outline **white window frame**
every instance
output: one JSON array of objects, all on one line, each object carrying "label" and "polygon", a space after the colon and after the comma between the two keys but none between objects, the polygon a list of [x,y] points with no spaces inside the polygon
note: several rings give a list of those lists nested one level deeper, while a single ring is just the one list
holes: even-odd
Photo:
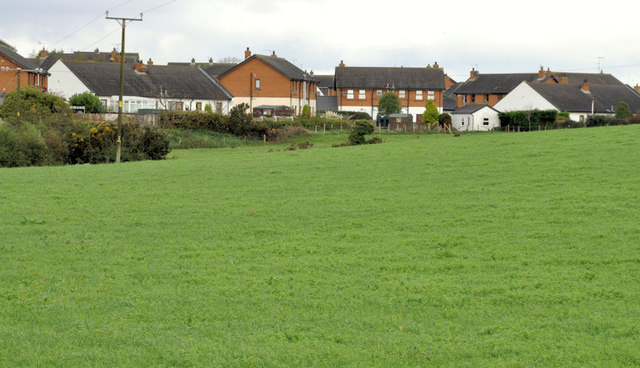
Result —
[{"label": "white window frame", "polygon": [[406,91],[404,90],[400,90],[398,91],[399,93],[399,98],[401,99],[405,99],[406,97]]},{"label": "white window frame", "polygon": [[428,97],[426,97],[430,100],[436,101],[435,100],[435,92],[433,91],[428,91]]},{"label": "white window frame", "polygon": [[255,89],[260,90],[261,88],[261,80],[259,79],[255,79]]},{"label": "white window frame", "polygon": [[483,126],[488,126],[489,124],[489,118],[485,118],[487,117],[483,118]]},{"label": "white window frame", "polygon": [[366,98],[366,90],[362,89],[360,90],[359,91],[359,100],[365,100]]},{"label": "white window frame", "polygon": [[381,90],[377,90],[376,92],[376,96],[378,99],[382,97],[383,91]]},{"label": "white window frame", "polygon": [[416,101],[422,101],[423,99],[423,91],[419,90],[417,90],[416,93],[416,98],[415,96]]},{"label": "white window frame", "polygon": [[347,99],[349,100],[353,100],[354,98],[354,90],[350,89],[348,90],[347,91]]}]

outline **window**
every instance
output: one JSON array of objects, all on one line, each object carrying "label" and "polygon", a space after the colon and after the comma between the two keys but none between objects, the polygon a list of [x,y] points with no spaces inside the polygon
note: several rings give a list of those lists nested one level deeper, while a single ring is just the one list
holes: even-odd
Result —
[{"label": "window", "polygon": [[490,95],[488,94],[486,95],[485,96],[485,102],[487,102],[488,104],[490,97]]},{"label": "window", "polygon": [[461,124],[463,127],[465,123],[464,118],[464,116],[461,120]]},{"label": "window", "polygon": [[377,90],[376,92],[376,96],[377,98],[381,98],[382,96],[382,90]]},{"label": "window", "polygon": [[400,99],[404,99],[406,96],[405,90],[399,90],[399,97]]},{"label": "window", "polygon": [[169,101],[168,104],[168,110],[176,111],[180,111],[184,110],[184,104],[183,102],[173,101]]},{"label": "window", "polygon": [[260,79],[256,79],[255,82],[255,88],[259,90],[260,88],[261,90],[261,81]]},{"label": "window", "polygon": [[215,111],[221,113],[222,111],[222,103],[220,102],[216,102],[215,107]]},{"label": "window", "polygon": [[416,91],[416,98],[414,98],[418,101],[424,100],[423,99],[423,91]]},{"label": "window", "polygon": [[489,124],[489,118],[484,118],[483,121],[483,125],[488,126]]},{"label": "window", "polygon": [[107,99],[100,99],[100,101],[104,109],[104,111],[107,111]]},{"label": "window", "polygon": [[585,120],[585,115],[580,115],[579,118],[579,122],[584,122]]},{"label": "window", "polygon": [[426,97],[430,100],[434,100],[435,102],[435,92],[433,91],[428,91],[428,97]]},{"label": "window", "polygon": [[196,102],[196,110],[198,111],[202,111],[202,102]]},{"label": "window", "polygon": [[354,99],[354,90],[347,90],[347,99]]},{"label": "window", "polygon": [[359,90],[359,99],[362,100],[366,99],[366,90]]},{"label": "window", "polygon": [[474,104],[476,103],[476,95],[471,95],[471,103]]}]

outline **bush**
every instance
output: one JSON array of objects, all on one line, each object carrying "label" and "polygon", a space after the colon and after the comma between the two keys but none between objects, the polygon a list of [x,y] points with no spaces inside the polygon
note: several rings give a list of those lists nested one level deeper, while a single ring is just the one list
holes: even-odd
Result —
[{"label": "bush", "polygon": [[371,134],[375,131],[373,124],[367,121],[356,121],[348,138],[348,143],[351,145],[358,145],[368,143],[364,135]]},{"label": "bush", "polygon": [[558,114],[558,110],[532,110],[530,111],[519,111],[503,112],[499,114],[500,123],[502,128],[509,126],[517,130],[518,126],[521,130],[536,130],[547,127],[552,127],[556,121]]},{"label": "bush", "polygon": [[80,94],[75,94],[69,99],[69,103],[73,106],[84,106],[86,113],[104,113],[104,107],[100,100],[97,96],[92,93],[88,91]]},{"label": "bush", "polygon": [[[70,107],[64,100],[54,95],[47,94],[32,86],[24,86],[20,92],[20,109],[21,115],[20,119],[24,121],[37,122],[45,120],[53,115],[62,115],[66,119],[70,119],[72,115]],[[8,121],[14,121],[17,115],[17,89],[6,95],[4,102],[0,107],[0,117],[4,118]]]},{"label": "bush", "polygon": [[351,120],[372,120],[372,116],[365,112],[337,111],[339,112],[337,112],[335,112],[335,113],[345,117],[346,119]]}]

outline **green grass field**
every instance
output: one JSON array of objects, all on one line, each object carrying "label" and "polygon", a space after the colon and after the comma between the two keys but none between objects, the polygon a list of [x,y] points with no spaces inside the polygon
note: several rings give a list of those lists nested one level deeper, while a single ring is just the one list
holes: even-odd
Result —
[{"label": "green grass field", "polygon": [[389,135],[385,144],[337,148],[330,145],[347,137],[335,135],[303,137],[316,143],[310,150],[278,151],[287,145],[173,151],[166,161],[105,165],[0,169],[0,367],[339,367],[640,367],[640,125],[511,134],[499,133],[425,136]]}]

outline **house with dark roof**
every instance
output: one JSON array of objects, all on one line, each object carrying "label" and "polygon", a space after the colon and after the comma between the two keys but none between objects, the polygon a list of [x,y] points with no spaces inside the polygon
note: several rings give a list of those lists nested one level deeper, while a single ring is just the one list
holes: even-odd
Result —
[{"label": "house with dark roof", "polygon": [[234,104],[247,103],[252,111],[254,107],[267,106],[287,106],[294,109],[294,114],[300,114],[305,104],[309,106],[313,116],[317,109],[317,81],[312,74],[302,70],[287,60],[277,56],[274,52],[271,56],[259,55],[253,55],[247,47],[244,60],[219,76],[220,83],[234,96]]},{"label": "house with dark roof", "polygon": [[462,131],[489,131],[494,129],[500,127],[499,112],[489,105],[478,105],[468,105],[457,109],[451,113],[452,127],[455,129]]},{"label": "house with dark roof", "polygon": [[[115,48],[109,52],[102,52],[97,49],[93,51],[77,51],[70,53],[61,53],[57,52],[49,53],[45,50],[41,50],[37,57],[40,67],[47,70],[57,61],[61,59],[65,61],[76,62],[88,62],[111,63],[120,64],[120,54]],[[125,53],[125,64],[135,64],[140,58],[138,53]]]},{"label": "house with dark roof", "polygon": [[438,108],[439,112],[443,112],[444,100],[443,93],[445,89],[445,72],[436,64],[432,67],[347,67],[342,61],[339,66],[335,68],[335,87],[337,94],[338,110],[343,111],[367,112],[375,119],[378,113],[379,100],[385,92],[394,92],[399,96],[403,109],[403,113],[410,114],[416,117],[424,113],[427,100],[433,100]]},{"label": "house with dark roof", "polygon": [[20,86],[34,86],[46,93],[48,86],[48,73],[40,69],[39,66],[32,61],[20,55],[13,47],[0,40],[0,65],[3,69],[7,68],[11,70],[0,70],[0,98],[17,88],[18,84],[18,73],[17,69],[21,69],[20,74]]},{"label": "house with dark roof", "polygon": [[580,86],[584,80],[588,80],[591,84],[606,85],[617,85],[621,83],[613,76],[609,74],[599,73],[585,73],[555,72],[548,69],[545,71],[543,67],[536,73],[515,73],[493,74],[482,74],[474,68],[470,73],[470,78],[455,89],[456,106],[460,107],[477,104],[494,106],[524,81],[537,84],[555,84]]},{"label": "house with dark roof", "polygon": [[213,58],[209,58],[209,62],[198,62],[194,59],[191,60],[191,62],[169,62],[168,65],[171,66],[198,66],[201,68],[211,76],[217,78],[222,74],[226,72],[238,64],[236,63],[218,63],[214,62]]},{"label": "house with dark roof", "polygon": [[[210,105],[213,111],[228,113],[232,105],[233,96],[216,80],[199,67],[187,66],[169,66],[144,64],[139,61],[133,64],[125,64],[124,72],[123,111],[127,113],[135,113],[142,109],[151,109],[189,111],[204,111],[206,105]],[[68,99],[72,95],[89,91],[98,96],[108,111],[113,112],[118,110],[120,71],[120,65],[112,62],[76,62],[59,59],[50,69],[50,91]]]},{"label": "house with dark roof", "polygon": [[570,113],[570,120],[584,122],[586,117],[593,114],[604,115],[614,115],[618,102],[626,102],[634,113],[640,111],[640,94],[632,88],[605,75],[600,78],[595,78],[595,84],[590,80],[584,79],[580,84],[572,83],[552,84],[523,81],[499,102],[494,106],[498,111],[541,110],[551,110],[566,111]]}]

